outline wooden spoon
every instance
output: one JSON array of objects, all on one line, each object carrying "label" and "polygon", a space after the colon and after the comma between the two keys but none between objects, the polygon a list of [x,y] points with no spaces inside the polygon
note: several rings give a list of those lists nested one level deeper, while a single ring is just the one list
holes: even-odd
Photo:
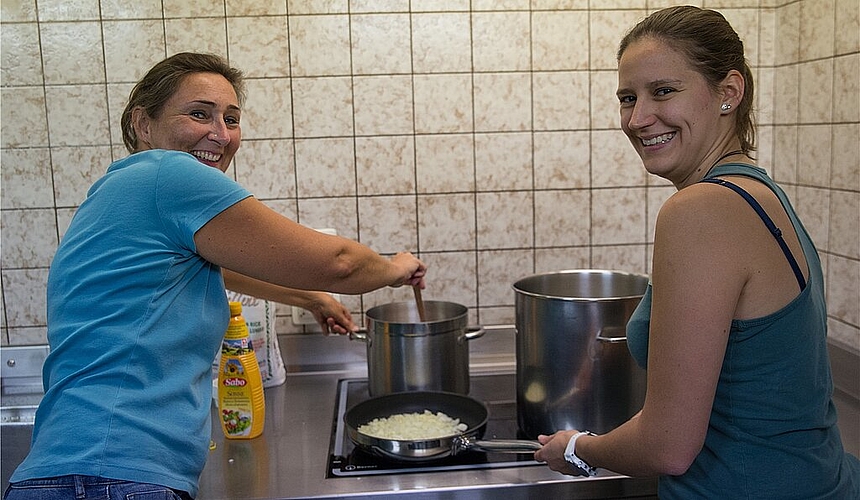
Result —
[{"label": "wooden spoon", "polygon": [[420,321],[425,323],[426,319],[426,314],[424,302],[422,298],[421,290],[419,286],[413,285],[413,290],[418,311]]}]

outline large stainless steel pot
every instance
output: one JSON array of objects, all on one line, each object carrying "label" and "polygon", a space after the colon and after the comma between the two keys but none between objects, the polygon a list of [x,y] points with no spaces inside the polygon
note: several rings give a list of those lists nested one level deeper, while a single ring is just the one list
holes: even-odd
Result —
[{"label": "large stainless steel pot", "polygon": [[425,311],[425,321],[420,320],[416,302],[389,303],[371,308],[366,313],[366,331],[354,333],[350,337],[367,343],[368,383],[370,396],[378,396],[391,393],[413,391],[438,391],[468,394],[470,389],[469,378],[469,348],[468,341],[482,336],[486,331],[480,326],[467,327],[468,310],[465,306],[451,302],[437,301],[424,301]]},{"label": "large stainless steel pot", "polygon": [[514,283],[515,297],[518,425],[525,437],[532,438],[564,429],[588,430],[599,433],[607,432],[627,420],[642,407],[645,393],[645,372],[637,366],[627,349],[626,324],[645,292],[649,278],[644,275],[598,270],[570,270],[529,276]]}]

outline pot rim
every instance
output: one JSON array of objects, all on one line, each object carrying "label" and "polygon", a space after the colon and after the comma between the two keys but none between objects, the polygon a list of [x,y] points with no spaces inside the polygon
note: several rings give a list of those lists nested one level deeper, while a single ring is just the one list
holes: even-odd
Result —
[{"label": "pot rim", "polygon": [[570,274],[583,275],[592,275],[615,276],[630,278],[640,278],[646,280],[646,284],[651,282],[648,274],[612,270],[592,269],[569,269],[562,270],[535,274],[521,278],[514,283],[512,287],[517,295],[521,295],[536,298],[569,302],[593,302],[616,301],[620,300],[640,298],[644,296],[645,290],[644,288],[641,293],[621,294],[603,297],[587,297],[554,295],[542,292],[537,292],[524,289],[525,282],[536,280],[540,278]]}]

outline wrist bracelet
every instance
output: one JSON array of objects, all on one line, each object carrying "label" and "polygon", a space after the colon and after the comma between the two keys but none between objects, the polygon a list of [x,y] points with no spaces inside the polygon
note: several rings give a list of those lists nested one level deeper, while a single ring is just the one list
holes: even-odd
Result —
[{"label": "wrist bracelet", "polygon": [[573,435],[569,441],[565,450],[564,455],[565,460],[573,466],[581,471],[584,476],[595,476],[597,473],[597,468],[591,466],[577,456],[575,452],[575,445],[578,438],[584,435],[594,436],[597,434],[587,431],[582,431]]}]

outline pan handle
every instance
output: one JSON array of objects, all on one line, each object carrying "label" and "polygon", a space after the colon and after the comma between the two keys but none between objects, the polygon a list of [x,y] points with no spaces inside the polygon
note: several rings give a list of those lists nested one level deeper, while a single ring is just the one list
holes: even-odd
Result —
[{"label": "pan handle", "polygon": [[465,450],[471,450],[487,452],[510,453],[528,453],[536,451],[543,447],[538,441],[524,440],[474,440],[468,436],[462,435],[455,439],[455,453]]}]

